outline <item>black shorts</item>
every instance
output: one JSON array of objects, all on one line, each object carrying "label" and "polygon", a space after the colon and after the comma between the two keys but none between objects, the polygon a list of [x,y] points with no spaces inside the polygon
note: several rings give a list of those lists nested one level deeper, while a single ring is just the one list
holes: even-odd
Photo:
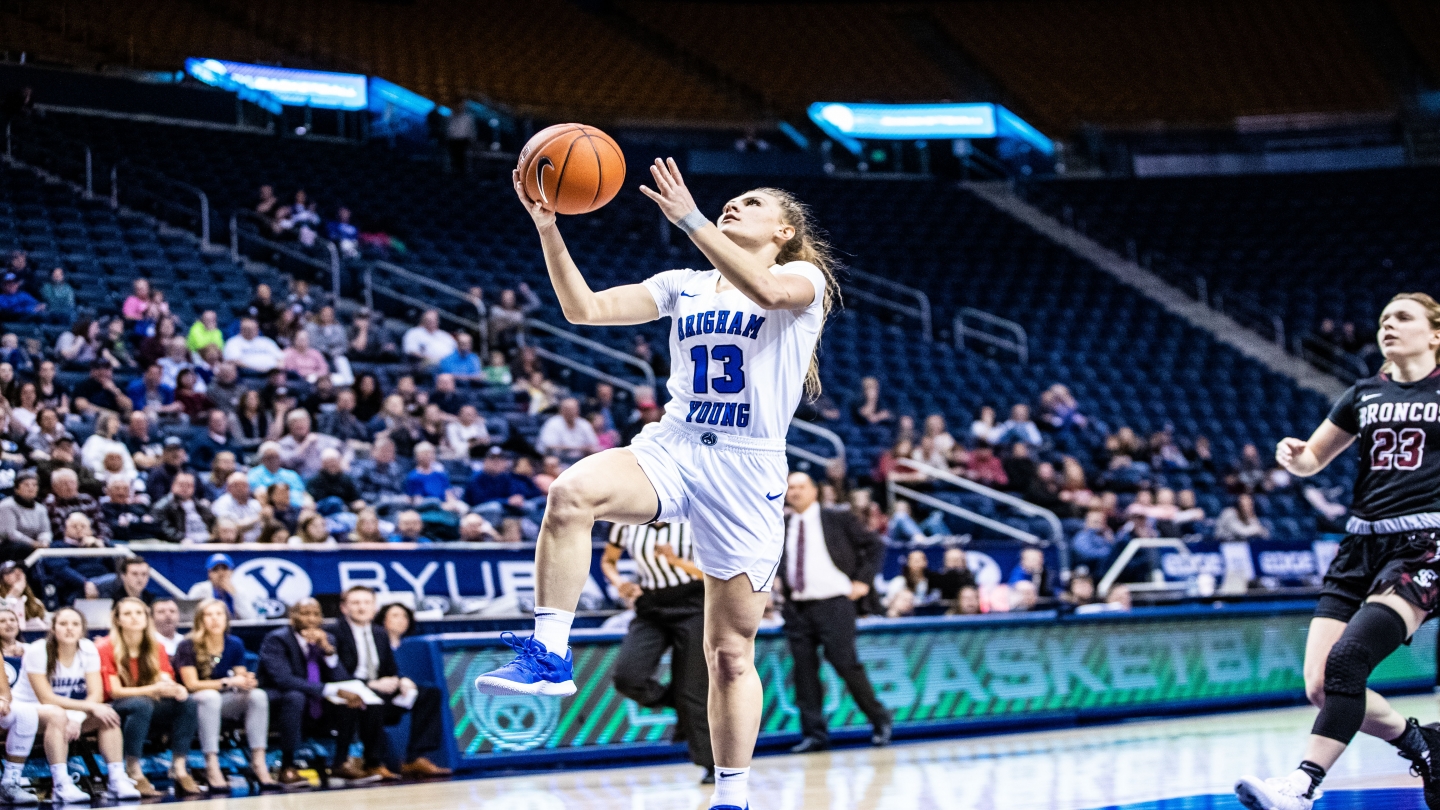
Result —
[{"label": "black shorts", "polygon": [[1347,535],[1341,542],[1337,554],[1326,573],[1314,616],[1318,618],[1329,618],[1348,623],[1368,596],[1391,588],[1406,601],[1431,614],[1440,608],[1440,530],[1424,530],[1413,532],[1377,535]]}]

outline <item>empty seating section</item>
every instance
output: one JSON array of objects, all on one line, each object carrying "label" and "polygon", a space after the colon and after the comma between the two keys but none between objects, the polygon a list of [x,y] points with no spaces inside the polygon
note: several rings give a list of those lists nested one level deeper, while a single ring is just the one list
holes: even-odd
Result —
[{"label": "empty seating section", "polygon": [[349,69],[377,75],[448,103],[467,96],[490,98],[522,110],[544,109],[557,113],[636,117],[672,116],[718,120],[736,118],[741,113],[732,100],[697,77],[610,28],[601,19],[564,0],[509,0],[479,4],[458,0],[420,0],[406,4],[362,3],[334,0],[294,3],[271,0],[230,0],[224,5],[264,36]]},{"label": "empty seating section", "polygon": [[1399,25],[1406,34],[1411,45],[1429,69],[1433,76],[1440,77],[1440,6],[1427,0],[1387,0],[1387,4]]},{"label": "empty seating section", "polygon": [[1179,278],[1204,277],[1212,295],[1247,295],[1283,317],[1291,335],[1312,331],[1324,317],[1372,325],[1385,302],[1398,291],[1414,289],[1434,292],[1440,275],[1434,260],[1440,245],[1434,223],[1440,220],[1440,172],[1430,167],[1350,173],[1203,178],[1054,181],[1027,185],[1028,197],[1057,217],[1069,217],[1089,235],[1123,254],[1130,240],[1160,273]]},{"label": "empty seating section", "polygon": [[896,27],[891,15],[902,11],[882,4],[813,3],[791,4],[625,1],[620,7],[656,34],[672,39],[677,45],[715,65],[726,74],[761,92],[771,108],[783,114],[795,114],[814,101],[931,101],[948,98],[953,92],[945,74]]},{"label": "empty seating section", "polygon": [[0,51],[5,52],[11,61],[18,61],[22,52],[32,61],[38,57],[42,60],[70,65],[92,67],[106,60],[103,54],[80,43],[71,41],[59,34],[8,9],[0,12]]},{"label": "empty seating section", "polygon": [[936,4],[932,7],[950,35],[1025,103],[1038,124],[1068,130],[1083,122],[1106,124],[1161,120],[1181,123],[1226,121],[1240,115],[1333,110],[1369,110],[1393,106],[1393,96],[1346,26],[1339,0],[1218,0],[1202,3],[1156,3],[1143,0],[1019,0],[982,0],[978,2]]}]

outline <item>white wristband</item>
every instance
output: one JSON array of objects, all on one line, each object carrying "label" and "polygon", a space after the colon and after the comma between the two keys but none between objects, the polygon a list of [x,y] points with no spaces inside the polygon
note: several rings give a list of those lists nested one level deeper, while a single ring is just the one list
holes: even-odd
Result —
[{"label": "white wristband", "polygon": [[691,235],[709,223],[709,220],[697,209],[691,211],[675,223],[686,235]]}]

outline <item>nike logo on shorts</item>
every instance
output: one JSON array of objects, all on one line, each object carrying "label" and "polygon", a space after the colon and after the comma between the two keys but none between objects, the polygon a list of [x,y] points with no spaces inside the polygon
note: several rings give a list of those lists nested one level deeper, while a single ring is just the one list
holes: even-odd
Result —
[{"label": "nike logo on shorts", "polygon": [[1365,395],[1360,398],[1362,402],[1377,397],[1382,396],[1382,393],[1374,393],[1372,394]]},{"label": "nike logo on shorts", "polygon": [[766,494],[766,499],[772,501],[782,496],[784,493],[783,491],[774,495]]}]

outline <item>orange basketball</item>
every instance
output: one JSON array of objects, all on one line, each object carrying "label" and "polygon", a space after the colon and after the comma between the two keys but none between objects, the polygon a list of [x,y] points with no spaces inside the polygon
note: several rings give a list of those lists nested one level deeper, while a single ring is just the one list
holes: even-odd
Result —
[{"label": "orange basketball", "polygon": [[620,189],[625,176],[625,161],[622,152],[614,140],[597,128],[579,124],[563,124],[545,128],[531,138],[520,153],[519,168],[526,195],[546,208],[567,215],[588,213],[598,209],[613,199]]}]

